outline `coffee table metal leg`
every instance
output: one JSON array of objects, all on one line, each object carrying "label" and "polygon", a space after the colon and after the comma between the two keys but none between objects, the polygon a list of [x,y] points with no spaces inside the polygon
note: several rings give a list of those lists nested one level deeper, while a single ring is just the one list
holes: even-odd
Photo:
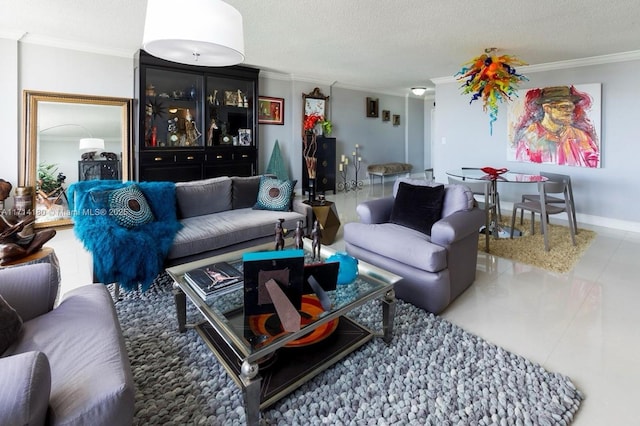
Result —
[{"label": "coffee table metal leg", "polygon": [[246,423],[248,426],[259,425],[260,419],[260,400],[261,378],[258,374],[259,368],[256,364],[251,364],[246,361],[244,361],[241,367],[241,373],[240,378],[244,384],[243,389],[243,393],[245,408]]},{"label": "coffee table metal leg", "polygon": [[184,292],[183,292],[175,283],[173,287],[174,301],[175,301],[179,332],[186,332],[186,296]]},{"label": "coffee table metal leg", "polygon": [[393,330],[396,305],[395,291],[393,289],[388,291],[385,295],[382,306],[383,306],[383,339],[386,343],[390,343],[392,339],[393,335]]}]

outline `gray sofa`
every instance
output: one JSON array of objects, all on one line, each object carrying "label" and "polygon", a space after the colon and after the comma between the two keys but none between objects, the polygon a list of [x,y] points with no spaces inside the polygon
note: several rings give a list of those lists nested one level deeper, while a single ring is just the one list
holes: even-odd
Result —
[{"label": "gray sofa", "polygon": [[261,176],[252,177],[220,177],[195,181],[176,183],[176,197],[178,217],[183,226],[175,237],[166,260],[166,265],[174,265],[256,245],[274,240],[275,225],[280,218],[284,219],[283,227],[287,229],[295,229],[298,220],[303,220],[306,230],[311,224],[313,212],[310,206],[303,203],[301,199],[292,199],[291,211],[253,210],[257,199]]},{"label": "gray sofa", "polygon": [[23,323],[17,338],[0,356],[0,425],[128,425],[132,423],[134,408],[134,387],[131,370],[119,324],[110,294],[105,286],[96,284],[76,288],[65,295],[58,306],[54,308],[59,283],[51,272],[51,265],[45,263],[16,267],[0,270],[0,295],[21,317]]},{"label": "gray sofa", "polygon": [[[478,237],[479,229],[484,223],[485,213],[475,205],[471,191],[465,185],[445,185],[445,190],[441,217],[432,227],[430,236],[418,231],[389,221],[394,204],[394,196],[363,202],[356,207],[361,222],[346,223],[344,227],[344,238],[346,250],[350,255],[404,277],[395,287],[396,296],[430,312],[439,313],[474,282],[476,273]],[[399,182],[405,182],[414,185],[436,186],[440,184],[414,179],[399,179],[393,188],[396,195]]]}]

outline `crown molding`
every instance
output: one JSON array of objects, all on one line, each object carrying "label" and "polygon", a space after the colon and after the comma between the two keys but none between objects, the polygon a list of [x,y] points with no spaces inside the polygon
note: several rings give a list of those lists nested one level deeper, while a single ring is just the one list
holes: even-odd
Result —
[{"label": "crown molding", "polygon": [[[637,60],[640,60],[640,50],[634,51],[624,52],[613,54],[590,57],[572,60],[560,61],[519,67],[518,71],[522,73],[532,73],[549,71],[598,65]],[[457,80],[455,76],[448,76],[430,79],[435,85],[456,82]]]},{"label": "crown molding", "polygon": [[64,40],[25,33],[19,42],[41,45],[51,47],[80,51],[84,52],[110,56],[114,56],[126,58],[133,58],[136,53],[125,49],[109,48],[100,48],[92,44],[74,41]]},{"label": "crown molding", "polygon": [[[260,77],[263,78],[292,82],[296,82],[311,83],[320,86],[329,86],[368,93],[384,94],[394,96],[403,96],[406,94],[395,91],[379,91],[381,90],[367,87],[341,83],[340,82],[324,80],[316,77],[305,75],[298,75],[268,70],[260,70]],[[412,97],[423,98],[412,95]]]},{"label": "crown molding", "polygon": [[0,30],[0,39],[6,39],[16,41],[18,41],[26,35],[27,33],[23,31],[19,30]]}]

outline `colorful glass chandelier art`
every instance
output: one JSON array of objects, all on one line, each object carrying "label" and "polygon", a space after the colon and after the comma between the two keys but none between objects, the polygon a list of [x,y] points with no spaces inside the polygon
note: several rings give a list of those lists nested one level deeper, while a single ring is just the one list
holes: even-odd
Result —
[{"label": "colorful glass chandelier art", "polygon": [[492,135],[493,123],[497,120],[498,104],[510,100],[512,96],[517,96],[518,85],[523,81],[529,81],[526,77],[516,72],[515,66],[528,65],[510,54],[497,56],[497,48],[487,48],[483,54],[464,64],[462,68],[455,76],[458,81],[465,82],[461,87],[463,95],[472,94],[471,102],[482,98],[484,112],[489,111],[490,123],[490,131]]}]

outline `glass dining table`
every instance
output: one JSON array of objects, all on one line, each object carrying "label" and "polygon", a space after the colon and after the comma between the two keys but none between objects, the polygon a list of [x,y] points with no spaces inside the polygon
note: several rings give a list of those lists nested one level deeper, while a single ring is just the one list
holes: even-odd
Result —
[{"label": "glass dining table", "polygon": [[[492,169],[495,173],[488,173],[480,168],[461,168],[447,171],[446,175],[463,180],[490,181],[490,196],[492,204],[497,205],[497,189],[498,183],[534,183],[547,181],[548,178],[538,174],[532,174],[509,171],[505,169]],[[500,226],[498,220],[496,211],[492,209],[490,232],[497,238],[509,238],[510,234],[510,229]],[[514,236],[521,234],[514,232]]]}]

